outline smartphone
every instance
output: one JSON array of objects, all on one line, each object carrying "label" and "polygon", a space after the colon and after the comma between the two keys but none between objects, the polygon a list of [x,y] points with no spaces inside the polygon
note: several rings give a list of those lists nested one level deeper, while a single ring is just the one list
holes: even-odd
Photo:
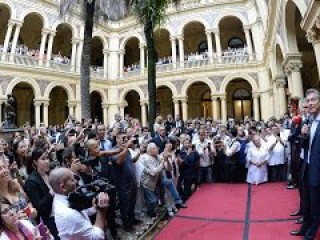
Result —
[{"label": "smartphone", "polygon": [[29,219],[31,216],[31,209],[28,205],[24,210],[25,213],[28,217]]},{"label": "smartphone", "polygon": [[42,237],[42,240],[49,240],[47,232],[47,230],[44,223],[43,222],[41,218],[40,222],[41,223],[37,226],[41,237]]}]

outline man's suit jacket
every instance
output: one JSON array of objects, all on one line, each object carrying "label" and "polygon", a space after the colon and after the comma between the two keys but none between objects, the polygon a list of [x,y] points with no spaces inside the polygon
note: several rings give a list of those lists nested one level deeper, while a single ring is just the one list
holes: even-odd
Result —
[{"label": "man's suit jacket", "polygon": [[320,185],[320,124],[319,122],[310,148],[309,151],[310,156],[309,157],[309,185],[313,187],[319,187]]}]

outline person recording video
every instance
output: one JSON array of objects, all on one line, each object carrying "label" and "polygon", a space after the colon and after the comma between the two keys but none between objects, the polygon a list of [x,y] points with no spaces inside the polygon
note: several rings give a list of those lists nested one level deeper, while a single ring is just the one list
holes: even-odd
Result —
[{"label": "person recording video", "polygon": [[[68,195],[76,191],[76,180],[71,170],[67,168],[57,168],[50,172],[49,179],[49,183],[55,193],[53,201],[53,210],[56,224],[59,236],[62,239],[75,240],[86,239],[99,240],[105,239],[104,233],[107,223],[105,216],[106,214],[106,209],[109,204],[109,197],[107,193],[100,192],[92,203],[93,207],[82,211],[81,212],[73,209],[69,206]],[[94,225],[93,225],[88,217],[96,213],[96,217]]]}]

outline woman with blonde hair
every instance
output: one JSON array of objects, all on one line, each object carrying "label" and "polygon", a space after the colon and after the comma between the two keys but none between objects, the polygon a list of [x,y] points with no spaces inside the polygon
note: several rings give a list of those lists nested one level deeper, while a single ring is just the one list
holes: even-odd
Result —
[{"label": "woman with blonde hair", "polygon": [[155,132],[157,133],[160,127],[163,126],[163,120],[162,115],[161,117],[160,115],[156,117],[154,125],[154,132]]}]

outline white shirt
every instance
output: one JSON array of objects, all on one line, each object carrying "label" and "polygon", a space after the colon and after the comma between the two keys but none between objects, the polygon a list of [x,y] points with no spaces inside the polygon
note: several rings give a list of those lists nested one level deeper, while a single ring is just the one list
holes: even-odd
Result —
[{"label": "white shirt", "polygon": [[269,165],[272,166],[283,164],[284,164],[285,156],[285,147],[279,142],[278,141],[272,150],[271,151],[271,146],[275,143],[277,139],[276,138],[274,135],[270,135],[267,139],[267,143],[269,151],[270,156],[269,161]]},{"label": "white shirt", "polygon": [[207,167],[211,165],[212,165],[212,161],[209,153],[208,148],[205,149],[203,148],[208,147],[208,143],[210,143],[211,145],[211,151],[213,150],[212,147],[212,145],[210,141],[206,139],[202,142],[199,140],[196,141],[195,144],[196,151],[199,153],[200,157],[200,167]]},{"label": "white shirt", "polygon": [[226,149],[225,154],[229,157],[240,151],[241,147],[241,145],[239,141],[238,141],[234,138],[229,140],[226,146]]},{"label": "white shirt", "polygon": [[87,209],[80,212],[69,207],[69,204],[66,196],[58,194],[55,194],[53,202],[53,205],[55,221],[58,231],[61,240],[104,240],[104,231],[101,229],[93,225],[92,224],[88,216],[88,215],[92,215],[96,212],[94,208]]}]

